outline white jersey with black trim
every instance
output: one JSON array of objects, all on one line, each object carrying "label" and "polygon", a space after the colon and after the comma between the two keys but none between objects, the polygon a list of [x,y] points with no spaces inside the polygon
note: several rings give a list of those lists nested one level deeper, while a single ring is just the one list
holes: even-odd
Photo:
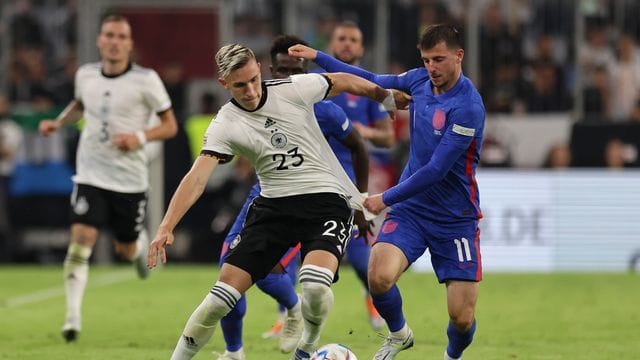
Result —
[{"label": "white jersey with black trim", "polygon": [[103,75],[101,63],[90,63],[78,68],[75,79],[75,99],[83,103],[85,124],[81,134],[76,161],[77,172],[73,179],[76,183],[89,185],[113,191],[126,193],[145,192],[148,188],[148,160],[143,148],[127,152],[117,149],[112,142],[112,137],[119,133],[131,133],[146,129],[153,115],[171,109],[171,101],[163,84],[158,75],[154,70],[132,64],[124,73],[116,76]]},{"label": "white jersey with black trim", "polygon": [[303,194],[325,192],[337,193],[349,198],[352,207],[362,209],[363,197],[343,169],[323,135],[314,114],[313,104],[323,99],[330,90],[328,80],[320,74],[304,74],[291,76],[290,78],[264,81],[262,85],[262,100],[254,111],[243,109],[234,99],[224,105],[210,124],[205,134],[202,152],[214,154],[222,159],[237,155],[246,157],[255,167],[261,187],[261,195],[268,198],[282,197]]}]

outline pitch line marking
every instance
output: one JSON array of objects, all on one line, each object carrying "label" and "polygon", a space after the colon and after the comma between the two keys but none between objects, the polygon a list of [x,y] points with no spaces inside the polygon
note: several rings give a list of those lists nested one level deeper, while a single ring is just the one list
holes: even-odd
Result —
[{"label": "pitch line marking", "polygon": [[[0,309],[7,309],[19,307],[25,305],[36,303],[65,295],[64,286],[45,289],[23,295],[7,298],[0,305]],[[133,279],[136,277],[131,270],[126,270],[102,275],[90,280],[87,287],[92,289],[122,282]]]}]

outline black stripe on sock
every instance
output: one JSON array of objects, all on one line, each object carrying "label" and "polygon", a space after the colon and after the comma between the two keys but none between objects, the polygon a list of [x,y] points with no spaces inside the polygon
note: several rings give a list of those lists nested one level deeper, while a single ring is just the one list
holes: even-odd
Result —
[{"label": "black stripe on sock", "polygon": [[237,302],[237,300],[230,292],[223,288],[219,286],[215,286],[211,289],[210,293],[222,300],[231,310],[234,307]]}]

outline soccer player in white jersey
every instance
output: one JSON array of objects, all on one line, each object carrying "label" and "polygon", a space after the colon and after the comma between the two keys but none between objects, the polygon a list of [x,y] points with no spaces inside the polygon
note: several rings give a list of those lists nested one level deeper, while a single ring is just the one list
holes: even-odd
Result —
[{"label": "soccer player in white jersey", "polygon": [[[61,333],[67,341],[75,341],[81,329],[81,305],[88,278],[88,263],[100,228],[109,226],[115,235],[115,251],[124,258],[135,263],[140,278],[148,276],[145,258],[148,240],[143,223],[146,207],[146,192],[148,188],[148,163],[143,147],[147,141],[168,139],[176,134],[177,126],[168,94],[156,72],[131,63],[130,56],[133,46],[131,28],[127,19],[119,15],[108,15],[102,22],[97,44],[101,57],[101,62],[85,64],[78,69],[75,80],[75,98],[55,120],[43,120],[39,125],[40,134],[47,136],[65,125],[77,122],[83,116],[85,120],[85,126],[81,134],[76,161],[77,172],[73,179],[75,184],[71,199],[71,238],[64,264],[64,279],[67,306],[66,319]],[[155,113],[161,119],[157,126],[149,127],[149,121]]]},{"label": "soccer player in white jersey", "polygon": [[240,297],[258,280],[266,276],[291,246],[301,242],[302,266],[299,273],[304,329],[293,359],[308,359],[316,347],[326,318],[333,303],[332,284],[351,231],[352,219],[350,205],[361,210],[363,198],[338,161],[324,137],[314,116],[313,103],[345,91],[375,99],[391,110],[395,105],[393,94],[363,79],[342,73],[326,74],[303,74],[284,79],[261,81],[260,66],[251,50],[239,44],[231,44],[221,48],[215,56],[221,83],[231,93],[232,99],[222,107],[206,132],[203,147],[200,154],[174,194],[156,235],[149,248],[148,266],[154,268],[160,255],[162,263],[166,261],[165,247],[173,243],[175,226],[202,193],[209,177],[219,163],[226,163],[235,155],[245,156],[254,165],[263,190],[249,208],[244,228],[230,249],[217,282],[189,318],[171,358],[175,360],[192,358],[209,340],[219,320],[233,308]]}]

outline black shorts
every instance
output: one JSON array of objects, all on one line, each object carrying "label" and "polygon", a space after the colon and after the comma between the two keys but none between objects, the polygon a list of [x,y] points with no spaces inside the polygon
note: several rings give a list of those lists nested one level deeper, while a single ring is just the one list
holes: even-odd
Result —
[{"label": "black shorts", "polygon": [[255,199],[249,208],[244,227],[237,238],[231,243],[225,262],[237,266],[251,274],[253,282],[264,278],[278,262],[288,249],[301,242],[302,259],[312,250],[325,250],[331,252],[340,262],[351,233],[353,219],[351,210],[346,199],[336,193],[316,193],[277,198],[267,198],[260,196]]},{"label": "black shorts", "polygon": [[70,217],[71,223],[80,223],[99,228],[110,228],[118,242],[129,243],[135,241],[138,237],[139,232],[143,229],[143,223],[145,218],[147,198],[146,193],[121,193],[107,190],[84,184],[75,184],[71,197],[71,213]]}]

